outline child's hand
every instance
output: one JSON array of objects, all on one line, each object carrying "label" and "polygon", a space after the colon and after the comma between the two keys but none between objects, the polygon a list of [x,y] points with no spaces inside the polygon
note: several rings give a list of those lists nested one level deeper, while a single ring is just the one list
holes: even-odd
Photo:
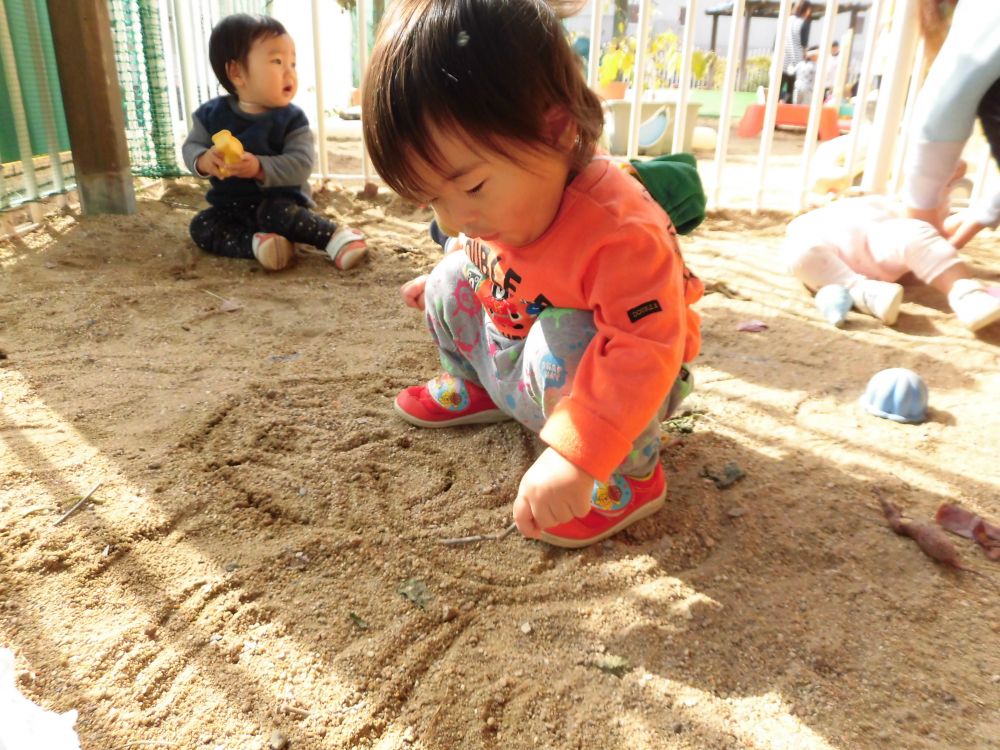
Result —
[{"label": "child's hand", "polygon": [[943,231],[944,236],[948,238],[951,244],[957,249],[961,249],[981,231],[986,227],[973,219],[969,218],[963,213],[958,213],[948,217],[944,222]]},{"label": "child's hand", "polygon": [[424,310],[424,296],[428,275],[424,274],[413,279],[407,282],[400,288],[400,292],[407,306],[420,310]]},{"label": "child's hand", "polygon": [[195,165],[200,174],[220,179],[224,179],[226,175],[224,170],[225,166],[223,156],[214,147],[200,154]]},{"label": "child's hand", "polygon": [[542,530],[585,516],[590,512],[594,478],[551,448],[547,448],[523,475],[513,507],[513,516],[518,528],[523,535],[530,538],[539,538]]},{"label": "child's hand", "polygon": [[224,165],[225,172],[228,177],[233,177],[249,179],[255,179],[259,176],[261,169],[261,165],[259,159],[254,155],[247,152],[243,152],[240,162],[233,164],[228,164]]}]

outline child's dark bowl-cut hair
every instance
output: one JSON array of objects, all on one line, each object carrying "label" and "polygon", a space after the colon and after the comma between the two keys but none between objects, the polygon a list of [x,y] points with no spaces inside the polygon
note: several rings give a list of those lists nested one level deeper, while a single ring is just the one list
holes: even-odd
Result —
[{"label": "child's dark bowl-cut hair", "polygon": [[236,95],[235,88],[226,71],[227,64],[231,61],[235,61],[242,66],[246,66],[249,53],[253,45],[258,39],[287,35],[285,27],[276,19],[266,16],[257,16],[245,14],[234,14],[223,18],[212,30],[209,42],[209,59],[213,70],[221,86],[232,95]]},{"label": "child's dark bowl-cut hair", "polygon": [[362,120],[365,142],[377,171],[395,192],[416,199],[423,189],[413,156],[443,174],[446,166],[432,139],[432,127],[468,137],[474,146],[484,148],[530,168],[530,151],[556,146],[546,140],[546,115],[554,106],[565,111],[578,134],[570,166],[576,171],[590,161],[604,124],[600,99],[587,87],[578,58],[567,41],[557,13],[543,0],[399,0],[382,23],[363,86]]}]

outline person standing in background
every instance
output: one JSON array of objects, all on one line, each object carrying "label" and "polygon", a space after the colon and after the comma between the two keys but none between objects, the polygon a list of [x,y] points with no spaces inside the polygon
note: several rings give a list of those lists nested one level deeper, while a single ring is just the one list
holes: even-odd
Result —
[{"label": "person standing in background", "polygon": [[792,102],[795,80],[795,67],[805,59],[804,52],[808,43],[810,21],[812,14],[812,8],[810,0],[800,0],[795,7],[793,18],[791,18],[786,39],[781,86],[781,101],[788,103]]}]

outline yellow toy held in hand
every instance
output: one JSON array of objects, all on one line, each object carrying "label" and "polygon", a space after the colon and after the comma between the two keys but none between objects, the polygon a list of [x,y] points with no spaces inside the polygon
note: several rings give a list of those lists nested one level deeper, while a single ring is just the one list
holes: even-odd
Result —
[{"label": "yellow toy held in hand", "polygon": [[437,221],[438,227],[443,233],[449,237],[458,237],[459,231],[445,224],[435,210],[435,220]]},{"label": "yellow toy held in hand", "polygon": [[[216,149],[221,153],[226,164],[236,164],[240,162],[244,151],[242,144],[227,128],[219,131],[212,136],[212,141]],[[228,176],[228,172],[224,169],[220,169],[220,173],[224,176]]]}]

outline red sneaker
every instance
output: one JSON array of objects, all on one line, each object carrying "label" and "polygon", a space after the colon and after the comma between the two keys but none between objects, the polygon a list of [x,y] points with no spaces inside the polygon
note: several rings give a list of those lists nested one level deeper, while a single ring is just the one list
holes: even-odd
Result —
[{"label": "red sneaker", "polygon": [[611,484],[595,483],[591,502],[592,506],[590,513],[584,517],[544,530],[541,535],[541,540],[556,546],[568,548],[584,547],[607,538],[637,521],[654,513],[664,505],[666,496],[666,483],[662,465],[657,464],[653,472],[646,478],[629,477],[616,473],[612,475]]},{"label": "red sneaker", "polygon": [[425,384],[406,388],[397,395],[393,406],[403,419],[417,426],[432,428],[472,424],[494,423],[508,420],[512,418],[497,407],[484,388],[475,383],[443,373]]}]

